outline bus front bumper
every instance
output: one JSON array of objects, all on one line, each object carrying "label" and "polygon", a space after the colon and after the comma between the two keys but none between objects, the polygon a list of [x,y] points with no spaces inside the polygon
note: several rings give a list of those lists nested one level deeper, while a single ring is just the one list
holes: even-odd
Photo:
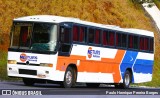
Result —
[{"label": "bus front bumper", "polygon": [[20,65],[12,64],[8,64],[7,70],[9,78],[10,77],[21,77],[30,78],[43,79],[47,79],[52,80],[52,78],[53,74],[51,76],[51,72],[52,74],[53,72],[53,68],[37,66]]}]

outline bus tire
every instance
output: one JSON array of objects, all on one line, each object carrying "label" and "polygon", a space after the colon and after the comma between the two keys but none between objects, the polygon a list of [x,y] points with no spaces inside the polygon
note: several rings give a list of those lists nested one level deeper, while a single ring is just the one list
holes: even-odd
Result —
[{"label": "bus tire", "polygon": [[72,67],[68,67],[65,73],[63,84],[64,87],[67,88],[75,87],[76,81],[76,72]]},{"label": "bus tire", "polygon": [[33,86],[35,82],[35,80],[31,78],[23,78],[23,83],[27,86]]},{"label": "bus tire", "polygon": [[123,81],[123,83],[117,84],[115,84],[115,87],[118,88],[122,88],[126,89],[129,88],[131,82],[132,76],[130,72],[131,71],[126,70]]},{"label": "bus tire", "polygon": [[90,88],[96,88],[100,86],[100,84],[98,83],[86,83],[86,86]]},{"label": "bus tire", "polygon": [[126,70],[123,81],[123,88],[129,88],[131,81],[132,77],[132,73],[131,75],[130,71]]}]

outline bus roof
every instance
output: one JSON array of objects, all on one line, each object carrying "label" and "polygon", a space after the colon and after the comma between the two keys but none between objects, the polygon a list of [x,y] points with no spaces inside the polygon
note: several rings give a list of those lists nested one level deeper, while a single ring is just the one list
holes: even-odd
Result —
[{"label": "bus roof", "polygon": [[33,16],[30,16],[22,17],[14,19],[14,21],[22,21],[37,22],[45,22],[54,23],[69,22],[78,23],[83,25],[94,26],[96,27],[109,29],[119,31],[131,33],[136,34],[148,36],[154,37],[154,36],[153,32],[152,32],[145,30],[140,29],[128,28],[120,28],[119,26],[111,25],[100,24],[86,21],[80,20],[79,18],[67,17],[58,16],[48,15],[37,15]]}]

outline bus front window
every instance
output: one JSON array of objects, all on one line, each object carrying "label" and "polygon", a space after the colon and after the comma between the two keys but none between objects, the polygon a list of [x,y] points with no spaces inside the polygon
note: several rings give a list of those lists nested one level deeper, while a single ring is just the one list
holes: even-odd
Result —
[{"label": "bus front window", "polygon": [[24,23],[14,23],[13,28],[12,26],[11,37],[11,47],[14,48],[21,48],[21,47],[25,48],[29,48],[29,47],[31,43],[31,39],[32,27],[33,25],[32,24]]},{"label": "bus front window", "polygon": [[55,51],[57,40],[57,25],[56,25],[49,23],[14,23],[11,35],[11,47],[13,48],[26,49],[40,51]]},{"label": "bus front window", "polygon": [[36,23],[34,24],[33,33],[33,42],[31,46],[32,51],[33,50],[48,51],[55,51],[57,40],[57,25],[49,24],[42,24]]}]

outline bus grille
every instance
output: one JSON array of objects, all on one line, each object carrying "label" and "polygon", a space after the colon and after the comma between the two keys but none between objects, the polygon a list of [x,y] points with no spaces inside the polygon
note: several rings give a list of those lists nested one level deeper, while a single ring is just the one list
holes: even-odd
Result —
[{"label": "bus grille", "polygon": [[27,65],[36,66],[40,66],[40,64],[35,64],[29,63],[29,64],[18,62],[17,61],[17,65]]},{"label": "bus grille", "polygon": [[19,74],[34,75],[37,75],[37,71],[35,70],[29,70],[23,69],[19,69]]}]

